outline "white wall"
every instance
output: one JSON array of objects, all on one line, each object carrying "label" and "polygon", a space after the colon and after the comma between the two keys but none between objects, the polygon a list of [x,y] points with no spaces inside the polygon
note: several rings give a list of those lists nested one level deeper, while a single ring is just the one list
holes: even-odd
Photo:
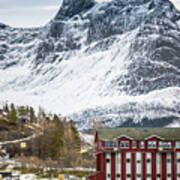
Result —
[{"label": "white wall", "polygon": [[[141,180],[142,178],[142,153],[141,152],[137,152],[136,155],[136,180]],[[140,173],[141,177],[137,177],[137,175],[139,175]],[[140,161],[140,163],[137,163],[137,161]]]},{"label": "white wall", "polygon": [[[121,180],[121,153],[116,153],[116,180]],[[117,174],[120,174],[120,176],[118,179]]]},{"label": "white wall", "polygon": [[111,155],[112,154],[108,153],[106,155],[106,160],[109,159],[110,161],[108,164],[106,161],[106,180],[110,180],[111,178],[112,177],[108,178],[108,174],[112,175],[111,174]]},{"label": "white wall", "polygon": [[[172,164],[171,160],[172,162],[171,154],[170,153],[167,153],[166,158],[167,161],[169,158],[170,160],[170,162],[168,162],[166,161],[167,167],[167,175],[168,175],[169,174],[173,175],[172,174],[172,170],[171,172]],[[167,178],[167,180],[171,180],[173,178],[171,177],[166,176],[168,177]]]},{"label": "white wall", "polygon": [[[131,170],[131,160],[132,162],[131,157],[131,153],[127,152],[126,155],[126,180],[128,180],[132,179],[127,177],[128,174],[132,175]],[[127,159],[130,159],[130,162],[128,163],[127,164]]]},{"label": "white wall", "polygon": [[[177,174],[180,174],[180,163],[177,163]],[[179,160],[180,158],[180,152],[177,153],[176,162],[178,158]],[[180,180],[180,177],[177,176],[177,180]]]},{"label": "white wall", "polygon": [[161,180],[161,177],[157,177],[157,176],[159,173],[162,177],[161,170],[161,154],[160,153],[156,153],[156,180]]},{"label": "white wall", "polygon": [[[146,153],[146,163],[147,169],[146,167],[146,172],[147,176],[149,173],[151,176],[151,177],[147,177],[147,180],[151,180],[152,179],[152,154],[150,153]],[[147,159],[150,159],[150,162],[148,163],[147,164]]]}]

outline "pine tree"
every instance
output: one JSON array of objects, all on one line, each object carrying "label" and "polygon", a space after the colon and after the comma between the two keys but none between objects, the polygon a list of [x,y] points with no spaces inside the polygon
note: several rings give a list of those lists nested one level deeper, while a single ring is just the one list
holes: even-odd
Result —
[{"label": "pine tree", "polygon": [[3,108],[3,110],[7,113],[9,113],[9,108],[7,103]]},{"label": "pine tree", "polygon": [[11,104],[11,107],[10,105],[11,109],[8,115],[9,121],[12,123],[17,123],[17,112],[15,108],[14,104]]},{"label": "pine tree", "polygon": [[24,106],[21,106],[18,108],[19,116],[27,116],[27,110]]},{"label": "pine tree", "polygon": [[30,122],[33,123],[37,123],[37,117],[36,119],[35,113],[33,107],[30,107],[29,111],[30,113]]},{"label": "pine tree", "polygon": [[58,115],[54,114],[53,121],[56,121],[54,122],[59,121],[59,119]]},{"label": "pine tree", "polygon": [[30,110],[29,106],[26,106],[26,111],[28,114]]},{"label": "pine tree", "polygon": [[58,125],[57,123],[56,129],[54,131],[50,147],[50,153],[52,158],[57,160],[60,159],[61,155],[62,155],[63,141],[63,134],[59,126]]},{"label": "pine tree", "polygon": [[75,142],[75,148],[77,151],[81,151],[81,141],[78,130],[77,129],[75,126],[74,122],[72,121],[70,121],[71,127],[73,134]]}]

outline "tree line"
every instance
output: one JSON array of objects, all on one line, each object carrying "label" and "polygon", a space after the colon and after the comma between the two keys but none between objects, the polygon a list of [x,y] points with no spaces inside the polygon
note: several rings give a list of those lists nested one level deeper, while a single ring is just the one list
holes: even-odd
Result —
[{"label": "tree line", "polygon": [[79,133],[73,121],[62,117],[56,114],[47,114],[41,107],[36,114],[33,107],[25,106],[16,106],[13,104],[9,105],[5,105],[3,109],[7,114],[7,118],[10,123],[19,125],[26,124],[33,125],[34,129],[34,133],[35,133],[37,137],[25,143],[27,144],[26,148],[22,149],[19,144],[15,144],[9,145],[6,148],[11,157],[22,157],[23,153],[23,157],[30,158],[34,157],[37,160],[33,162],[36,164],[40,161],[45,163],[56,164],[55,166],[64,167],[73,167],[78,165],[82,165],[89,166],[93,158],[89,158],[88,154],[84,155],[81,154],[81,141]]},{"label": "tree line", "polygon": [[3,106],[3,111],[7,113],[7,119],[10,121],[8,122],[15,123],[23,122],[27,121],[31,123],[37,123],[38,117],[36,117],[34,108],[30,106],[15,106],[13,103],[9,105],[7,104]]}]

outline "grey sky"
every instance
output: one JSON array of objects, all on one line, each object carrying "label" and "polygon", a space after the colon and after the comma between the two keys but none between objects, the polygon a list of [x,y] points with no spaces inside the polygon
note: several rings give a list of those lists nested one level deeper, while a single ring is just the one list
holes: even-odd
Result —
[{"label": "grey sky", "polygon": [[[27,27],[42,26],[47,23],[54,17],[58,10],[61,4],[61,0],[0,0],[0,22],[13,26],[18,27]],[[176,6],[179,10],[180,8],[180,0],[171,0]]]},{"label": "grey sky", "polygon": [[61,4],[61,0],[0,0],[0,22],[13,26],[18,27],[26,27],[41,26],[49,22],[56,14]]}]

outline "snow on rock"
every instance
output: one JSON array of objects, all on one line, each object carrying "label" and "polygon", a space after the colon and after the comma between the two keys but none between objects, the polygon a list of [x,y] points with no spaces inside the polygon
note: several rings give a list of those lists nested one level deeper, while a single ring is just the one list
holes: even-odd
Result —
[{"label": "snow on rock", "polygon": [[48,111],[59,113],[73,119],[80,130],[85,130],[89,129],[93,119],[98,119],[108,126],[112,127],[126,125],[133,125],[140,124],[145,127],[150,122],[158,122],[153,125],[157,125],[167,126],[179,118],[180,112],[180,65],[179,61],[180,57],[180,28],[179,24],[180,20],[180,13],[173,5],[170,1],[158,0],[111,0],[101,2],[85,0],[64,0],[59,11],[56,16],[49,24],[42,28],[30,29],[19,29],[0,24],[0,89],[1,101],[34,106],[37,110],[40,105]]},{"label": "snow on rock", "polygon": [[80,135],[81,141],[90,145],[93,145],[94,143],[94,135],[87,134],[83,133],[80,132]]}]

